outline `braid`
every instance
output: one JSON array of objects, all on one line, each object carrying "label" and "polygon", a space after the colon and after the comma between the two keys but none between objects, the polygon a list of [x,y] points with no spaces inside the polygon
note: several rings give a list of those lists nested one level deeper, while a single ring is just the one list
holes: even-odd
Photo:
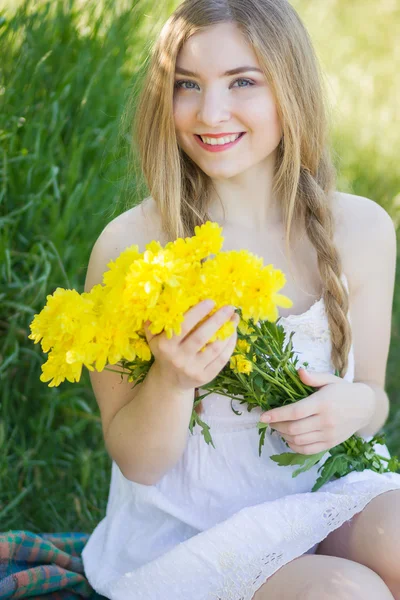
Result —
[{"label": "braid", "polygon": [[348,356],[352,341],[351,327],[347,315],[349,307],[349,300],[348,293],[340,277],[342,269],[340,257],[333,241],[334,226],[332,211],[327,202],[327,196],[311,173],[309,169],[301,167],[298,192],[300,196],[299,200],[304,208],[304,215],[306,232],[317,253],[318,266],[323,285],[323,297],[331,334],[332,347],[331,358],[333,364],[343,378],[348,368]]}]

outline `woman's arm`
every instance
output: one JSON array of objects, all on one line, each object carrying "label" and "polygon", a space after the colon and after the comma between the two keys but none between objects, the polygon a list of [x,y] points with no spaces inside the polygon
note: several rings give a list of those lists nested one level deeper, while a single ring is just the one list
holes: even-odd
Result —
[{"label": "woman's arm", "polygon": [[[167,384],[159,373],[155,362],[145,379],[133,389],[133,383],[111,371],[89,372],[95,397],[100,410],[105,445],[110,456],[118,465],[125,478],[146,485],[152,485],[174,466],[184,452],[189,432],[189,424],[193,408],[194,390],[181,390]],[[94,245],[90,258],[86,277],[85,288],[86,293],[95,285],[102,282],[102,275],[107,269],[107,264],[114,259],[127,247],[133,244],[138,244],[140,253],[144,251],[147,243],[159,237],[152,221],[144,218],[141,206],[137,206],[111,221],[103,231]]]},{"label": "woman's arm", "polygon": [[346,194],[346,229],[342,233],[344,252],[344,270],[348,277],[350,288],[350,315],[353,338],[355,362],[354,382],[364,383],[372,389],[375,395],[376,410],[368,425],[356,434],[368,436],[376,434],[384,425],[389,413],[389,400],[385,390],[386,369],[390,343],[396,264],[396,230],[390,215],[377,203],[366,198]]}]

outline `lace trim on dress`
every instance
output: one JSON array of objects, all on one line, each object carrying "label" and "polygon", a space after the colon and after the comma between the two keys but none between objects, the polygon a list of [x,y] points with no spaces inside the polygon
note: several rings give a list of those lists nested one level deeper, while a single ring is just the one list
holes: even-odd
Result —
[{"label": "lace trim on dress", "polygon": [[[319,529],[310,526],[304,529],[301,519],[297,521],[290,514],[287,521],[291,520],[291,525],[285,538],[287,542],[280,551],[274,551],[260,554],[248,561],[245,556],[236,554],[228,550],[221,553],[219,564],[221,568],[227,572],[224,576],[224,582],[217,592],[212,592],[207,596],[207,600],[251,600],[257,591],[279,568],[305,553],[310,547],[324,539],[331,532],[363,510],[368,503],[375,497],[390,490],[398,489],[398,485],[392,485],[388,482],[379,482],[375,484],[371,481],[371,490],[361,494],[355,499],[349,495],[342,497],[338,495],[331,506],[324,509],[322,513],[323,525],[319,524]],[[303,537],[303,544],[299,541]]]}]

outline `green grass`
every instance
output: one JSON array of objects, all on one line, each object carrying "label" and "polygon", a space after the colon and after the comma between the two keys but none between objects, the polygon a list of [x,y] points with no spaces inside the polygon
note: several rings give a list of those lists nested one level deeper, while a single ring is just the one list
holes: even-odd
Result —
[{"label": "green grass", "polygon": [[[126,177],[128,142],[119,122],[130,90],[138,84],[150,40],[177,2],[156,3],[146,0],[137,2],[19,1],[17,11],[4,1],[0,5],[0,44],[2,60],[0,66],[0,304],[0,529],[29,529],[33,531],[91,531],[105,513],[111,462],[104,449],[99,414],[86,371],[79,384],[64,383],[58,388],[49,388],[38,380],[44,355],[27,337],[29,323],[58,285],[82,290],[90,251],[100,231],[109,220],[146,195],[141,181],[131,181]],[[389,45],[400,10],[388,1],[378,17],[372,0],[362,3],[362,21],[367,29],[353,28],[354,10],[344,1],[323,2],[311,14],[308,1],[294,2],[310,29],[328,77],[334,105],[334,143],[339,158],[339,189],[373,198],[384,206],[397,222],[400,184],[397,165],[400,130],[390,125],[400,90]],[[398,378],[400,301],[395,297],[392,336],[386,386],[393,406],[386,430],[390,452],[400,455],[400,403]],[[326,43],[327,31],[335,52]]]}]

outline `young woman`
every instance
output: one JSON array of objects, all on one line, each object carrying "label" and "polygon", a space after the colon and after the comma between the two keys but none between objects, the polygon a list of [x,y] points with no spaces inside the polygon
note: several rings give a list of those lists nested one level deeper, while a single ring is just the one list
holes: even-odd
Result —
[{"label": "young woman", "polygon": [[[195,390],[213,379],[230,358],[236,343],[237,331],[227,340],[211,344],[205,353],[198,352],[227,318],[237,322],[232,306],[222,308],[192,331],[211,310],[205,301],[186,312],[181,335],[168,338],[145,331],[156,360],[145,380],[136,388],[111,372],[90,373],[101,414],[105,443],[112,460],[112,476],[106,516],[94,530],[83,552],[85,572],[95,590],[114,600],[158,600],[375,599],[400,599],[400,475],[362,471],[327,483],[317,492],[311,492],[319,466],[292,479],[292,467],[281,468],[268,457],[286,450],[285,439],[293,451],[310,455],[331,448],[356,433],[370,439],[387,422],[389,400],[384,390],[394,285],[396,244],[393,222],[376,201],[335,190],[335,174],[328,148],[326,110],[319,69],[308,34],[292,6],[285,0],[185,0],[167,21],[155,45],[135,115],[135,135],[143,172],[152,195],[108,224],[93,247],[87,274],[86,291],[101,280],[108,263],[130,244],[137,243],[142,251],[153,238],[162,242],[194,234],[194,226],[211,219],[223,226],[224,250],[247,248],[288,275],[284,293],[293,300],[293,310],[280,312],[286,333],[294,331],[293,345],[302,362],[309,362],[309,372],[299,371],[303,381],[315,387],[315,393],[294,405],[271,411],[273,434],[267,435],[261,458],[258,453],[260,411],[232,413],[230,400],[214,393],[203,400],[201,409],[212,433],[216,448],[207,445],[196,425],[193,436],[188,429]],[[389,456],[387,446],[376,446],[380,454]]]}]

